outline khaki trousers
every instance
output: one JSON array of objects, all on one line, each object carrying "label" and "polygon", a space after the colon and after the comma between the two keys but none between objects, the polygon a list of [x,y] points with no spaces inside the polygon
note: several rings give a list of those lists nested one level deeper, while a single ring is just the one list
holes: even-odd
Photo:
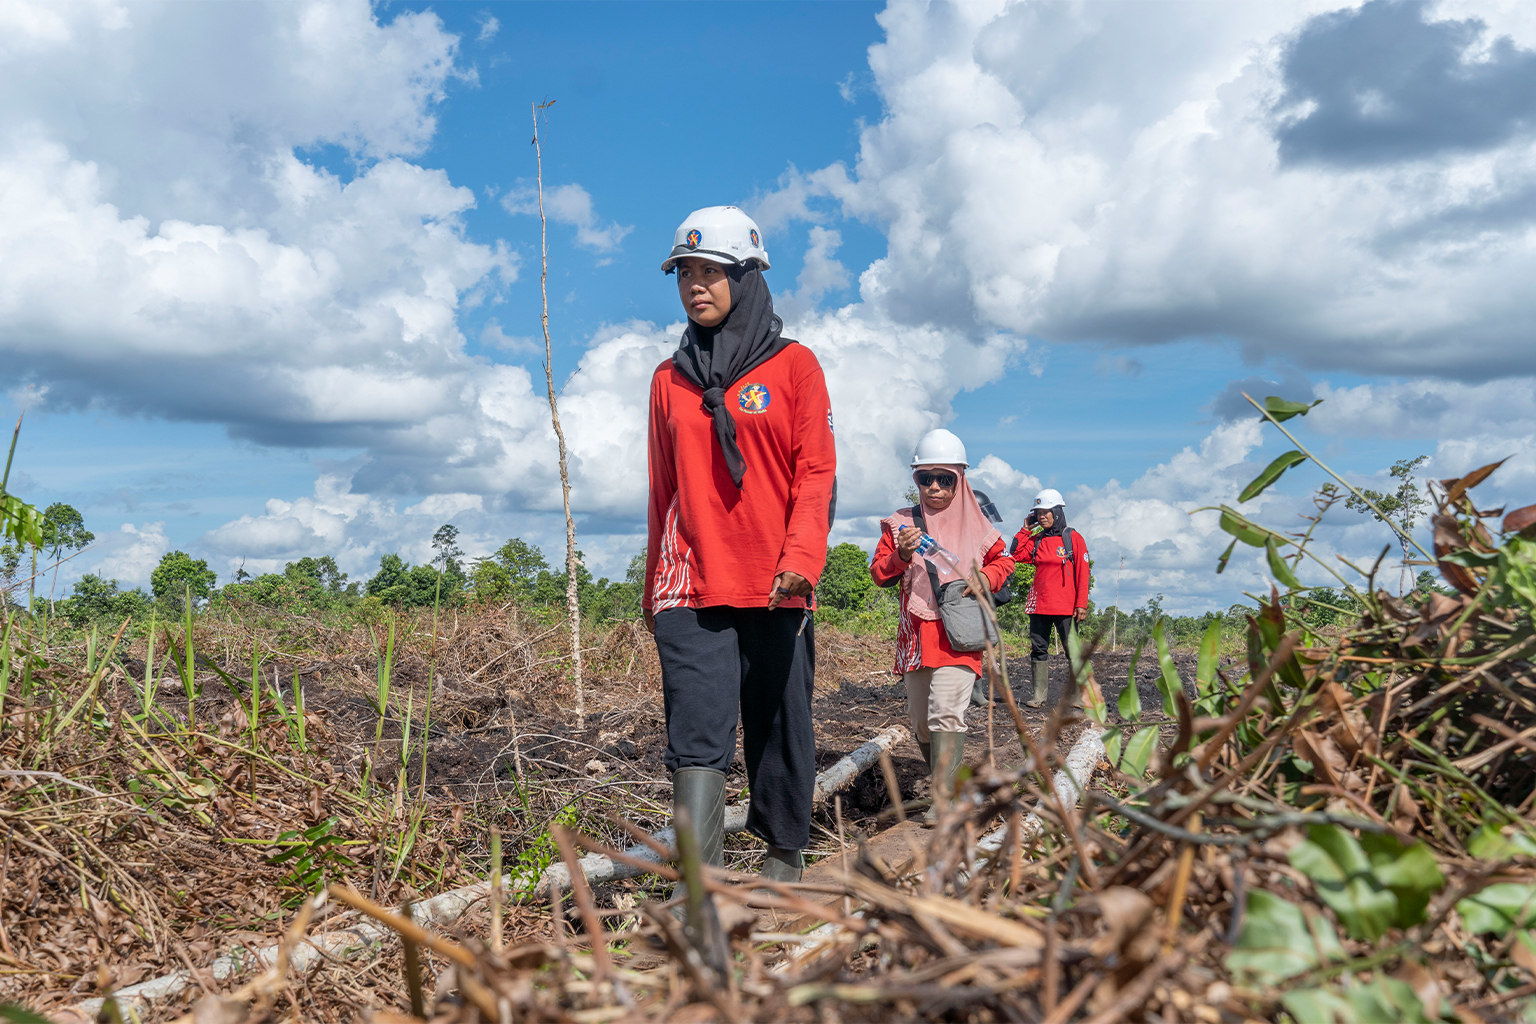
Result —
[{"label": "khaki trousers", "polygon": [[976,674],[968,668],[957,666],[943,666],[936,668],[924,668],[906,672],[903,677],[908,697],[908,710],[914,737],[919,742],[928,742],[933,732],[965,732],[965,715]]}]

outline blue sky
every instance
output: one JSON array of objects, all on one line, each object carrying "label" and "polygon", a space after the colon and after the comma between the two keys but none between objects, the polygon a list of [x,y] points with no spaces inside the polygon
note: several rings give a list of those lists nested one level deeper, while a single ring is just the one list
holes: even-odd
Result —
[{"label": "blue sky", "polygon": [[[837,409],[844,513],[833,538],[873,544],[876,519],[900,497],[906,453],[924,429],[944,423],[968,441],[977,477],[1015,517],[1038,486],[1060,487],[1097,557],[1125,558],[1124,603],[1163,592],[1174,609],[1222,606],[1263,579],[1257,560],[1210,572],[1225,537],[1192,509],[1227,500],[1281,448],[1243,417],[1237,390],[1326,399],[1305,424],[1318,455],[1372,485],[1393,460],[1428,453],[1439,476],[1514,453],[1489,495],[1523,504],[1536,478],[1531,216],[1536,20],[1519,5],[1377,3],[1289,5],[467,4],[24,5],[0,52],[5,78],[28,85],[0,99],[0,349],[12,370],[0,412],[30,406],[11,487],[29,500],[79,506],[100,543],[71,565],[138,584],[172,547],[206,557],[222,575],[328,552],[361,577],[389,550],[420,560],[438,523],[455,521],[473,554],[518,534],[556,551],[560,537],[538,338],[538,220],[526,212],[534,173],[529,102],[554,98],[544,130],[555,373],[564,390],[584,548],[598,572],[618,573],[643,535],[643,395],[648,372],[675,342],[680,315],[671,281],[657,270],[678,219],[695,206],[736,202],[760,218],[774,266],[768,277],[791,330],[822,356]],[[1269,522],[1290,522],[1322,477],[1306,466],[1252,508]],[[1323,546],[1357,557],[1387,540],[1380,526],[1336,512]]]}]

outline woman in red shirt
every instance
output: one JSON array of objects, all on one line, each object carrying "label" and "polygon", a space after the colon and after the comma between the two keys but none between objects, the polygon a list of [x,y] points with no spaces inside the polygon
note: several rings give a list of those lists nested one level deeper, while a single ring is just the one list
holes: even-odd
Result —
[{"label": "woman in red shirt", "polygon": [[820,365],[808,348],[785,337],[762,272],[769,266],[757,225],[735,206],[696,210],[679,227],[663,271],[677,274],[678,293],[689,319],[679,349],[652,374],[649,421],[649,498],[647,566],[642,604],[660,659],[668,743],[663,762],[672,774],[674,807],[691,817],[705,863],[722,865],[725,774],[735,755],[738,718],[750,791],[747,829],[769,845],[760,873],[776,880],[798,880],[809,836],[816,765],[811,705],[814,665],[813,589],[823,568],[831,519],[836,459],[828,394]]},{"label": "woman in red shirt", "polygon": [[[921,504],[899,511],[882,521],[882,533],[869,571],[878,586],[901,585],[895,672],[904,678],[913,733],[933,775],[934,800],[948,799],[963,757],[965,737],[965,712],[981,669],[982,651],[959,651],[952,647],[939,614],[930,563],[941,588],[949,581],[968,577],[977,563],[993,593],[1005,584],[1015,568],[999,533],[981,509],[965,475],[968,462],[962,441],[948,430],[938,429],[923,436],[911,465]],[[927,557],[915,555],[925,533],[956,558],[957,567],[936,551]]]},{"label": "woman in red shirt", "polygon": [[1087,545],[1081,534],[1067,526],[1065,504],[1059,490],[1047,489],[1039,493],[1024,525],[1014,539],[1012,553],[1017,563],[1032,563],[1035,568],[1034,580],[1026,604],[1030,619],[1034,692],[1027,705],[1038,708],[1045,704],[1048,693],[1048,647],[1053,631],[1057,634],[1062,652],[1066,654],[1069,631],[1086,617],[1090,583]]}]

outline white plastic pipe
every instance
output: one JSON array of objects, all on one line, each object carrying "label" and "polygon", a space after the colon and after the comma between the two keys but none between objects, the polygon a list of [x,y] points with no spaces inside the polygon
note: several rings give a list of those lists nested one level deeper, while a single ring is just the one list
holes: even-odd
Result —
[{"label": "white plastic pipe", "polygon": [[[396,933],[381,924],[365,919],[349,927],[308,937],[290,950],[290,968],[301,973],[324,955],[343,959],[392,937]],[[844,788],[908,733],[904,727],[892,725],[817,776],[813,799],[819,801]],[[455,889],[413,905],[413,919],[424,925],[438,925],[457,920],[470,906],[490,896],[490,882],[486,881]],[[125,1014],[130,1008],[142,1014],[152,1002],[177,994],[194,983],[190,972],[182,970],[120,989],[113,995]],[[206,970],[215,981],[223,981],[252,969],[265,970],[277,963],[278,945],[254,949],[236,947],[214,961]],[[594,853],[577,862],[592,885],[642,874],[641,870]],[[56,1012],[57,1024],[87,1024],[96,1020],[104,1001],[93,997]],[[569,889],[571,876],[563,862],[549,866],[532,888],[534,893],[546,892],[553,882]],[[746,830],[747,807],[742,804],[726,808],[725,829],[728,833]],[[647,844],[637,844],[624,851],[632,856],[659,863],[659,858]],[[653,838],[666,847],[676,840],[672,828],[653,833]],[[511,891],[511,875],[503,878],[503,886]]]}]

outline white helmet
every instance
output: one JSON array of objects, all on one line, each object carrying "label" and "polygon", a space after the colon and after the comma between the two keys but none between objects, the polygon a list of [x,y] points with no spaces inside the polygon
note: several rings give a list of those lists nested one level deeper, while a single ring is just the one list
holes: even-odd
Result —
[{"label": "white helmet", "polygon": [[694,211],[676,229],[671,255],[662,264],[663,273],[671,273],[680,257],[696,256],[729,265],[758,260],[765,271],[770,265],[757,224],[739,208],[732,206],[713,206]]},{"label": "white helmet", "polygon": [[1051,509],[1057,506],[1065,506],[1064,500],[1060,492],[1055,489],[1045,489],[1037,494],[1032,509]]},{"label": "white helmet", "polygon": [[946,429],[938,428],[928,432],[920,439],[910,465],[914,468],[926,465],[958,465],[964,467],[969,465],[964,445],[957,435]]}]

